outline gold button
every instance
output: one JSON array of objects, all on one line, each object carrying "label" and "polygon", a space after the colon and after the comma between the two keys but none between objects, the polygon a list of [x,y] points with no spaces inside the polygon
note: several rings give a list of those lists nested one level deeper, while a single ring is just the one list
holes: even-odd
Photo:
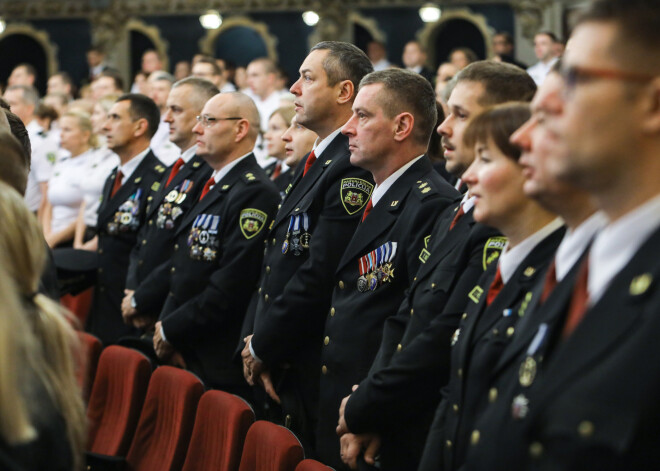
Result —
[{"label": "gold button", "polygon": [[264,296],[264,301],[267,302],[268,302],[269,296],[270,295],[266,294]]},{"label": "gold button", "polygon": [[262,290],[261,286],[258,290],[258,294],[261,294]]},{"label": "gold button", "polygon": [[417,279],[416,275],[413,280],[414,281],[418,280]]},{"label": "gold button", "polygon": [[592,422],[588,421],[582,421],[578,426],[578,431],[579,435],[583,438],[587,438],[592,436],[594,431],[594,425]]},{"label": "gold button", "polygon": [[149,220],[149,224],[150,226],[153,225],[153,220]]},{"label": "gold button", "polygon": [[463,320],[465,320],[467,317],[467,313],[463,313],[462,317],[460,318]]},{"label": "gold button", "polygon": [[463,372],[462,368],[459,368],[457,372],[457,376],[460,378],[462,378],[463,374]]},{"label": "gold button", "polygon": [[142,239],[142,245],[146,245],[147,241],[145,238],[143,241]]},{"label": "gold button", "polygon": [[477,445],[479,442],[480,438],[480,434],[479,430],[474,430],[471,435],[471,444],[473,445]]},{"label": "gold button", "polygon": [[403,345],[399,344],[397,346],[397,352],[401,352],[402,348],[402,346]]},{"label": "gold button", "polygon": [[529,453],[531,457],[535,458],[539,458],[543,453],[543,447],[541,443],[539,442],[534,442],[530,445],[529,449]]},{"label": "gold button", "polygon": [[499,329],[496,328],[492,330],[492,334],[495,336],[498,336],[499,334]]},{"label": "gold button", "polygon": [[327,366],[323,365],[322,368],[322,372],[324,375],[327,374],[328,370]]},{"label": "gold button", "polygon": [[454,404],[453,403],[452,408],[455,413],[458,413],[459,411],[459,406],[458,404]]},{"label": "gold button", "polygon": [[170,273],[175,273],[176,269],[175,271],[175,267],[172,267],[170,271],[172,272]]},{"label": "gold button", "polygon": [[272,245],[275,246],[276,244],[276,240],[274,237],[272,240]]},{"label": "gold button", "polygon": [[515,330],[516,329],[512,326],[508,328],[507,329],[506,333],[508,337],[510,337],[514,334]]},{"label": "gold button", "polygon": [[338,287],[341,289],[344,289],[344,285],[345,286],[343,281],[341,279],[338,283]]},{"label": "gold button", "polygon": [[298,206],[295,210],[296,212],[300,210],[300,209]]},{"label": "gold button", "polygon": [[489,391],[489,402],[493,403],[494,402],[495,402],[498,396],[498,390],[495,388],[491,388]]},{"label": "gold button", "polygon": [[174,249],[177,250],[179,249],[179,244],[175,244]]},{"label": "gold button", "polygon": [[431,283],[431,288],[434,289],[436,285],[435,283]]},{"label": "gold button", "polygon": [[326,336],[324,339],[324,345],[328,346],[326,345],[328,345],[330,340],[329,337],[330,336]]},{"label": "gold button", "polygon": [[138,263],[139,266],[143,265],[144,261],[143,260],[139,260]]},{"label": "gold button", "polygon": [[282,205],[280,204],[278,204],[278,209],[280,209]]},{"label": "gold button", "polygon": [[101,248],[99,248],[98,251],[99,254],[103,254],[103,249]]},{"label": "gold button", "polygon": [[452,443],[450,440],[447,440],[445,444],[446,446],[446,448],[451,448],[453,444]]},{"label": "gold button", "polygon": [[335,315],[335,311],[336,312],[334,307],[333,306],[330,310],[330,313],[331,317]]},{"label": "gold button", "polygon": [[98,268],[98,273],[103,273],[103,268]]},{"label": "gold button", "polygon": [[410,310],[410,315],[412,316],[414,314],[414,310],[412,307]]},{"label": "gold button", "polygon": [[266,273],[269,274],[271,270],[270,266],[267,266],[266,269]]}]

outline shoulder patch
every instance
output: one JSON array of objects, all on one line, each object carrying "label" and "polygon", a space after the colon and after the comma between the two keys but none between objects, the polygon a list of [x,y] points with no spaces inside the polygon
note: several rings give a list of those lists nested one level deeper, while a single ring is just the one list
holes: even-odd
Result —
[{"label": "shoulder patch", "polygon": [[341,180],[340,191],[340,197],[343,206],[349,215],[353,215],[362,210],[369,200],[374,189],[374,185],[365,180],[358,178],[346,178]]},{"label": "shoulder patch", "polygon": [[431,254],[428,250],[429,243],[431,238],[431,235],[429,235],[424,238],[424,247],[421,251],[419,256],[419,260],[423,263],[426,263]]},{"label": "shoulder patch", "polygon": [[266,223],[267,219],[267,214],[264,212],[254,208],[246,208],[241,211],[239,221],[240,230],[246,239],[250,239],[254,237],[262,230]]},{"label": "shoulder patch", "polygon": [[474,303],[478,304],[481,297],[484,291],[479,285],[476,285],[469,293],[468,295],[469,299],[473,301]]},{"label": "shoulder patch", "polygon": [[422,198],[424,198],[431,194],[437,193],[436,189],[426,180],[418,180],[414,186],[416,194]]},{"label": "shoulder patch", "polygon": [[500,237],[493,237],[488,239],[484,245],[483,255],[482,260],[483,270],[485,271],[490,264],[494,261],[497,260],[507,242],[507,238],[499,236]]},{"label": "shoulder patch", "polygon": [[257,181],[258,179],[254,174],[253,172],[246,172],[242,177],[245,182],[250,183]]}]

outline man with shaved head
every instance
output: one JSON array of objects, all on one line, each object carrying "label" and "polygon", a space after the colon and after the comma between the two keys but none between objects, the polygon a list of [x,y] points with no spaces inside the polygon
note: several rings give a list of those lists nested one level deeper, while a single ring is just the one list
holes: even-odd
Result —
[{"label": "man with shaved head", "polygon": [[251,294],[258,280],[263,253],[263,242],[279,201],[279,192],[259,166],[252,152],[259,132],[259,114],[253,100],[240,92],[217,94],[206,103],[192,131],[196,134],[197,152],[214,171],[205,183],[196,203],[185,216],[175,234],[176,242],[172,258],[158,268],[154,283],[164,285],[169,292],[155,328],[154,349],[161,360],[182,359],[187,368],[199,376],[207,386],[246,396],[249,392],[239,365],[233,361],[233,354]]}]

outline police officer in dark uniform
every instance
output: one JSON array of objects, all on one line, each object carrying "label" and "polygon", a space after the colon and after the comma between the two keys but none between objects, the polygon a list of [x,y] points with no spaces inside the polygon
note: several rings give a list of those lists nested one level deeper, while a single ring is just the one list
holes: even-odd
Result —
[{"label": "police officer in dark uniform", "polygon": [[206,80],[190,77],[174,84],[169,94],[164,119],[170,125],[170,140],[182,150],[181,157],[165,172],[159,188],[148,203],[147,214],[147,222],[140,231],[137,244],[131,254],[126,286],[126,294],[122,303],[122,312],[126,321],[139,328],[148,328],[156,321],[164,303],[163,287],[151,281],[150,276],[154,269],[169,259],[172,253],[174,244],[174,234],[190,209],[198,199],[200,193],[212,170],[200,156],[196,155],[196,135],[191,131],[196,123],[195,117],[200,114],[205,103],[220,91],[215,86]]},{"label": "police officer in dark uniform", "polygon": [[121,305],[131,251],[137,242],[137,235],[145,220],[146,209],[149,199],[159,188],[159,182],[166,169],[149,148],[150,141],[159,126],[160,114],[154,102],[147,97],[137,94],[128,94],[120,97],[110,110],[104,128],[107,138],[108,147],[120,157],[120,164],[111,174],[105,183],[98,215],[98,261],[99,265],[92,306],[86,329],[107,344],[116,342],[123,335],[137,335],[137,329],[122,323]]},{"label": "police officer in dark uniform", "polygon": [[[320,346],[325,318],[329,309],[335,271],[340,258],[357,225],[373,189],[373,181],[368,172],[351,165],[347,139],[339,130],[349,119],[357,85],[362,77],[373,70],[368,57],[358,48],[348,43],[322,42],[314,47],[300,68],[300,77],[292,86],[298,123],[316,132],[320,138],[312,153],[301,163],[268,235],[260,285],[254,301],[253,316],[246,319],[244,335],[255,334],[247,344],[241,343],[245,374],[249,381],[263,383],[274,398],[282,402],[283,422],[292,427],[309,451],[313,438],[317,411]],[[271,380],[271,373],[275,379],[276,393]]]},{"label": "police officer in dark uniform", "polygon": [[367,373],[378,350],[385,319],[395,313],[420,264],[419,253],[438,215],[458,196],[458,192],[437,173],[425,153],[437,119],[437,110],[433,102],[434,92],[428,81],[414,72],[393,69],[371,73],[363,79],[353,107],[353,115],[341,131],[348,136],[352,163],[370,171],[377,185],[367,206],[363,220],[348,245],[335,273],[332,303],[326,322],[323,341],[318,425],[316,446],[321,460],[335,467],[341,467],[339,440],[335,430],[340,402]]},{"label": "police officer in dark uniform", "polygon": [[259,115],[253,100],[241,93],[221,93],[208,101],[193,131],[197,134],[198,153],[215,171],[205,184],[198,201],[190,210],[175,233],[176,241],[171,261],[158,268],[155,279],[169,290],[154,336],[154,348],[161,360],[168,360],[175,351],[181,355],[184,364],[209,386],[245,396],[248,388],[244,381],[240,362],[233,355],[250,298],[258,279],[263,253],[263,241],[276,210],[278,191],[258,165],[252,152],[259,131]]},{"label": "police officer in dark uniform", "polygon": [[[490,264],[496,260],[506,241],[496,229],[474,222],[474,198],[464,195],[442,212],[419,254],[421,265],[397,314],[386,321],[380,349],[369,375],[344,403],[344,419],[340,418],[340,433],[365,434],[378,434],[382,442],[379,455],[381,469],[416,469],[435,410],[440,399],[440,390],[449,379],[450,340],[464,311],[467,295]],[[474,159],[474,152],[462,145],[462,137],[468,120],[489,105],[510,101],[525,101],[531,99],[536,86],[526,72],[489,61],[481,61],[469,65],[458,74],[457,82],[449,100],[450,114],[438,128],[448,157],[447,168],[459,179]],[[343,457],[349,462],[355,458],[346,450]]]}]

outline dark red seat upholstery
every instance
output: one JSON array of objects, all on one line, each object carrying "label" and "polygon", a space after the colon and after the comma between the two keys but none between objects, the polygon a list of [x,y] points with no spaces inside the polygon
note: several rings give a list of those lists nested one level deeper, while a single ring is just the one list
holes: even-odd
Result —
[{"label": "dark red seat upholstery", "polygon": [[152,374],[143,408],[131,446],[126,457],[129,468],[133,471],[178,471],[182,467],[191,435],[197,407],[204,390],[202,382],[193,374],[184,370],[168,366],[161,366]]},{"label": "dark red seat upholstery", "polygon": [[151,373],[151,366],[149,360],[139,352],[119,346],[109,346],[101,352],[96,376],[88,404],[87,414],[89,429],[87,450],[92,452],[121,457],[127,453],[140,415]]},{"label": "dark red seat upholstery", "polygon": [[330,471],[334,469],[334,468],[329,467],[318,461],[311,459],[305,459],[296,466],[295,471]]},{"label": "dark red seat upholstery", "polygon": [[85,325],[86,321],[91,305],[93,293],[93,288],[89,288],[76,295],[66,294],[60,297],[60,304],[70,310],[78,320],[81,326]]},{"label": "dark red seat upholstery", "polygon": [[81,353],[81,359],[78,366],[77,375],[78,383],[81,388],[83,395],[83,399],[87,402],[89,399],[102,349],[102,343],[98,338],[90,334],[83,332],[78,332],[78,336],[80,341]]},{"label": "dark red seat upholstery", "polygon": [[205,392],[199,403],[193,431],[185,461],[183,471],[211,470],[216,471],[236,471],[239,467],[243,446],[248,430],[254,421],[254,414],[250,406],[240,397],[222,391],[213,390]]},{"label": "dark red seat upholstery", "polygon": [[296,466],[304,457],[303,448],[294,434],[284,427],[265,421],[257,421],[249,429],[243,450],[239,471],[294,471]]}]

